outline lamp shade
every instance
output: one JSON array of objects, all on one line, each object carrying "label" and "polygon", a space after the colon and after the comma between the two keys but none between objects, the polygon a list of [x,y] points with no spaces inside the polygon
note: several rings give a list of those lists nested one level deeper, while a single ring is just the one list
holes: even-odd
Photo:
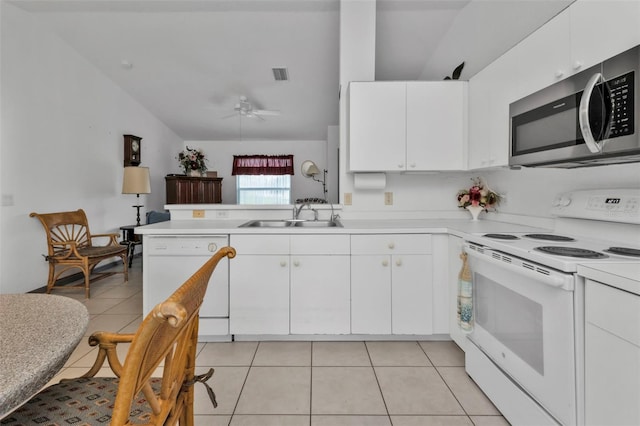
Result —
[{"label": "lamp shade", "polygon": [[148,167],[142,167],[133,166],[124,168],[124,173],[122,191],[123,194],[147,194],[151,193],[150,182],[150,175]]},{"label": "lamp shade", "polygon": [[301,168],[302,175],[305,177],[309,177],[314,176],[320,173],[320,171],[317,166],[314,162],[310,160],[307,160],[302,163]]}]

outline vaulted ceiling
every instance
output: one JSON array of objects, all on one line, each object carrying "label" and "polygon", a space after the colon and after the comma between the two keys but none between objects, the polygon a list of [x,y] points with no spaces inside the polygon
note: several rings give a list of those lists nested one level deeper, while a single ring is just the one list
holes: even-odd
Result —
[{"label": "vaulted ceiling", "polygon": [[[327,126],[338,124],[338,106],[339,0],[11,0],[13,4],[37,16],[41,23],[61,38],[185,140],[320,140],[326,138]],[[378,0],[376,26],[376,80],[440,80],[462,61],[467,61],[461,79],[467,79],[569,4],[569,0]],[[245,95],[254,108],[280,111],[280,115],[254,118],[241,115],[233,109]],[[289,81],[274,81],[273,67],[287,67]]]}]

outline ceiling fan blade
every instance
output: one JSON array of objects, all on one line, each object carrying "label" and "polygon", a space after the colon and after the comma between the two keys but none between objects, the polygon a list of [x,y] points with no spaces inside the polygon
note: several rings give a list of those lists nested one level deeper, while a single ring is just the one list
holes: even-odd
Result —
[{"label": "ceiling fan blade", "polygon": [[220,119],[226,119],[234,117],[237,117],[239,113],[235,112],[231,114],[230,114],[220,117]]},{"label": "ceiling fan blade", "polygon": [[281,115],[281,112],[277,110],[253,110],[253,113],[257,115],[268,116],[277,116]]}]

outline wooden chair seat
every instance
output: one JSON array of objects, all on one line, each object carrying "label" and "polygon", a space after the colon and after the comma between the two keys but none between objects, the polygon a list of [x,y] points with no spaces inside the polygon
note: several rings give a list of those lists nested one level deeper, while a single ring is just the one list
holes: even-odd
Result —
[{"label": "wooden chair seat", "polygon": [[[194,426],[193,408],[194,396],[193,386],[198,382],[204,383],[213,402],[216,396],[205,382],[213,375],[213,369],[200,376],[195,376],[195,363],[198,334],[199,312],[212,274],[220,259],[235,257],[235,249],[224,246],[165,301],[157,305],[145,318],[135,334],[122,334],[106,332],[95,332],[89,339],[89,345],[99,347],[97,358],[90,370],[80,378],[64,380],[43,390],[22,406],[1,420],[2,426],[75,424],[82,425],[173,425]],[[116,377],[94,377],[101,369],[106,359]],[[131,343],[123,364],[118,357],[116,346],[120,343]],[[162,370],[162,377],[152,377],[158,370]]]},{"label": "wooden chair seat", "polygon": [[[34,212],[29,217],[38,217],[46,232],[48,253],[45,258],[49,263],[49,271],[47,285],[47,294],[55,288],[85,288],[85,297],[90,298],[90,282],[117,273],[112,271],[108,272],[94,273],[94,269],[100,262],[120,256],[124,264],[123,271],[125,282],[128,281],[127,247],[120,245],[117,240],[118,233],[91,234],[85,212],[81,209],[75,211],[39,214]],[[57,281],[63,273],[75,268],[81,270],[84,276],[84,285],[55,286]],[[94,245],[93,239],[107,239],[107,245]],[[90,280],[93,273],[94,279]]]}]

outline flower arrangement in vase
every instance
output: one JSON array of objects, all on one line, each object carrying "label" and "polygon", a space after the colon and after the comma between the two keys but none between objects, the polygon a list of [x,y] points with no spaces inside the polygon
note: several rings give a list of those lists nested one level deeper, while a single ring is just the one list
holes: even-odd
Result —
[{"label": "flower arrangement in vase", "polygon": [[468,189],[463,189],[457,192],[458,207],[467,209],[472,214],[473,220],[477,220],[480,212],[487,211],[491,208],[495,208],[501,202],[501,196],[497,193],[491,190],[485,182],[481,178],[477,177],[478,178],[472,178],[472,186]]},{"label": "flower arrangement in vase", "polygon": [[198,176],[203,176],[207,169],[205,155],[201,149],[191,148],[187,146],[185,150],[179,153],[177,158],[180,165],[183,168],[185,175]]}]

